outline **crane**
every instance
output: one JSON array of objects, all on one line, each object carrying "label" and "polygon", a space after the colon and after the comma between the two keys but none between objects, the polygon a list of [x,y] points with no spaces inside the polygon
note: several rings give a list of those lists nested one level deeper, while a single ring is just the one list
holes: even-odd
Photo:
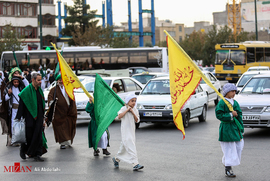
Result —
[{"label": "crane", "polygon": [[237,41],[237,37],[239,33],[240,33],[242,29],[241,24],[241,0],[228,0],[227,7],[228,27],[229,26],[233,31],[235,43]]}]

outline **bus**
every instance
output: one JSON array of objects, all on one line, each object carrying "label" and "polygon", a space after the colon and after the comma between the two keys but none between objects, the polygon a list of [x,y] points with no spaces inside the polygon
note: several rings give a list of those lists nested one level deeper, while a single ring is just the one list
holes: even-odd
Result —
[{"label": "bus", "polygon": [[226,80],[230,82],[237,82],[237,81],[243,73],[247,71],[249,67],[256,66],[270,66],[270,43],[262,41],[247,41],[240,43],[231,43],[217,44],[215,47],[216,52],[215,63],[215,73],[216,77],[220,80]]},{"label": "bus", "polygon": [[[119,69],[126,69],[129,67],[146,67],[151,71],[168,73],[168,61],[167,48],[163,47],[151,47],[129,48],[111,48],[89,47],[64,47],[63,50],[63,56],[69,65],[76,74],[85,70],[102,69],[110,70]],[[15,51],[16,58],[18,63],[21,70],[28,68],[32,71],[33,70],[39,70],[39,68],[54,70],[57,63],[56,50],[31,50],[29,51]],[[2,53],[0,66],[1,70],[5,70],[10,71],[12,68],[17,66],[12,51],[6,51]]]}]

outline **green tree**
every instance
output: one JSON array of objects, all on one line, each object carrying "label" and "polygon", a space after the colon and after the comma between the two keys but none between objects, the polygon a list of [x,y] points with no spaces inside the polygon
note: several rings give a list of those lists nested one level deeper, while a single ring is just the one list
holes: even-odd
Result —
[{"label": "green tree", "polygon": [[216,25],[213,25],[211,29],[207,33],[197,32],[195,31],[189,35],[186,36],[185,40],[179,43],[180,45],[192,59],[199,60],[203,60],[203,66],[212,64],[213,66],[215,63],[215,46],[216,44],[227,43],[233,43],[247,41],[248,40],[255,40],[254,36],[249,36],[248,32],[244,32],[244,31],[237,35],[237,37],[236,42],[234,38],[233,31],[227,26],[221,27],[219,30]]},{"label": "green tree", "polygon": [[23,37],[18,36],[17,32],[12,28],[12,24],[9,24],[4,27],[4,31],[3,36],[0,40],[0,56],[1,56],[3,51],[12,51],[14,48],[15,52],[17,50],[22,50],[22,48],[21,46],[24,39],[21,38]]},{"label": "green tree", "polygon": [[[69,15],[66,19],[65,17],[65,23],[67,23],[67,24],[66,28],[63,28],[61,32],[62,35],[65,36],[71,36],[75,33],[77,32],[78,34],[78,30],[79,28],[79,32],[83,34],[88,28],[93,27],[91,28],[96,28],[98,21],[99,20],[95,20],[95,14],[97,10],[90,10],[90,6],[84,4],[84,0],[74,0],[74,6],[68,6],[67,9]],[[75,45],[75,43],[73,39],[70,39],[68,43],[70,44],[68,45]]]},{"label": "green tree", "polygon": [[185,40],[184,40],[179,43],[180,45],[192,59],[197,60],[202,60],[203,56],[202,57],[203,51],[203,46],[204,48],[206,34],[202,32],[199,32],[193,31],[191,34],[186,36]]}]

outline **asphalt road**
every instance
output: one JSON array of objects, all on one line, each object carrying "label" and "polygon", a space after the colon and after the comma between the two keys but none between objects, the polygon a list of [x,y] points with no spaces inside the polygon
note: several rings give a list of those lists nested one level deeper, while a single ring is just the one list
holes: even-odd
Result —
[{"label": "asphalt road", "polygon": [[[72,147],[61,151],[59,145],[55,143],[52,126],[46,129],[46,134],[49,148],[47,153],[43,156],[45,162],[36,162],[32,159],[22,160],[19,156],[19,147],[6,147],[6,135],[1,135],[0,140],[0,180],[44,180],[48,181],[59,180],[91,180],[96,181],[118,180],[122,181],[161,180],[171,180],[204,181],[215,180],[254,181],[252,180],[266,181],[270,179],[270,158],[269,154],[270,146],[270,129],[254,129],[246,128],[244,137],[245,145],[243,152],[241,165],[233,168],[237,177],[232,179],[225,177],[224,172],[224,167],[221,162],[222,153],[218,139],[218,133],[219,121],[215,118],[214,109],[214,104],[211,103],[208,110],[207,121],[203,123],[199,123],[198,119],[192,119],[189,126],[186,130],[186,137],[183,141],[181,132],[175,128],[173,124],[164,125],[152,124],[141,124],[140,129],[136,130],[136,142],[138,155],[140,163],[145,166],[144,170],[137,172],[132,171],[132,165],[120,162],[120,168],[115,170],[111,158],[117,153],[120,143],[120,122],[113,122],[109,128],[111,136],[110,143],[111,147],[107,149],[112,153],[112,156],[105,156],[93,157],[93,150],[88,148],[88,124],[77,124],[77,133]],[[12,172],[8,172],[5,168],[12,166],[17,162],[20,163],[21,168],[31,168],[31,171],[18,173]]]}]

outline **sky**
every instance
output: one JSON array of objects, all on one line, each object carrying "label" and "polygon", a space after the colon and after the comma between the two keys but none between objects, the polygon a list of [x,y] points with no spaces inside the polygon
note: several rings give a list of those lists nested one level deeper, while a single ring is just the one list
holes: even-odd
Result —
[{"label": "sky", "polygon": [[[190,27],[194,25],[194,22],[201,21],[209,21],[212,25],[213,21],[213,17],[212,13],[215,12],[225,11],[227,0],[154,0],[155,13],[155,17],[160,20],[164,20],[168,19],[175,23],[183,23],[185,26]],[[113,17],[113,21],[114,25],[122,25],[119,23],[128,21],[128,0],[112,0]],[[97,14],[102,14],[102,2],[107,0],[86,0],[86,3],[90,5],[90,10],[97,10]],[[132,22],[137,22],[139,17],[138,10],[138,0],[131,0],[131,10]],[[151,9],[151,0],[142,0],[142,9]],[[73,0],[61,0],[62,2],[66,2],[68,6],[73,6]],[[144,17],[150,16],[150,14],[143,14],[143,18]],[[62,16],[63,14],[63,8],[62,10]],[[101,18],[99,22],[102,22]],[[58,11],[56,14],[58,15]]]}]

